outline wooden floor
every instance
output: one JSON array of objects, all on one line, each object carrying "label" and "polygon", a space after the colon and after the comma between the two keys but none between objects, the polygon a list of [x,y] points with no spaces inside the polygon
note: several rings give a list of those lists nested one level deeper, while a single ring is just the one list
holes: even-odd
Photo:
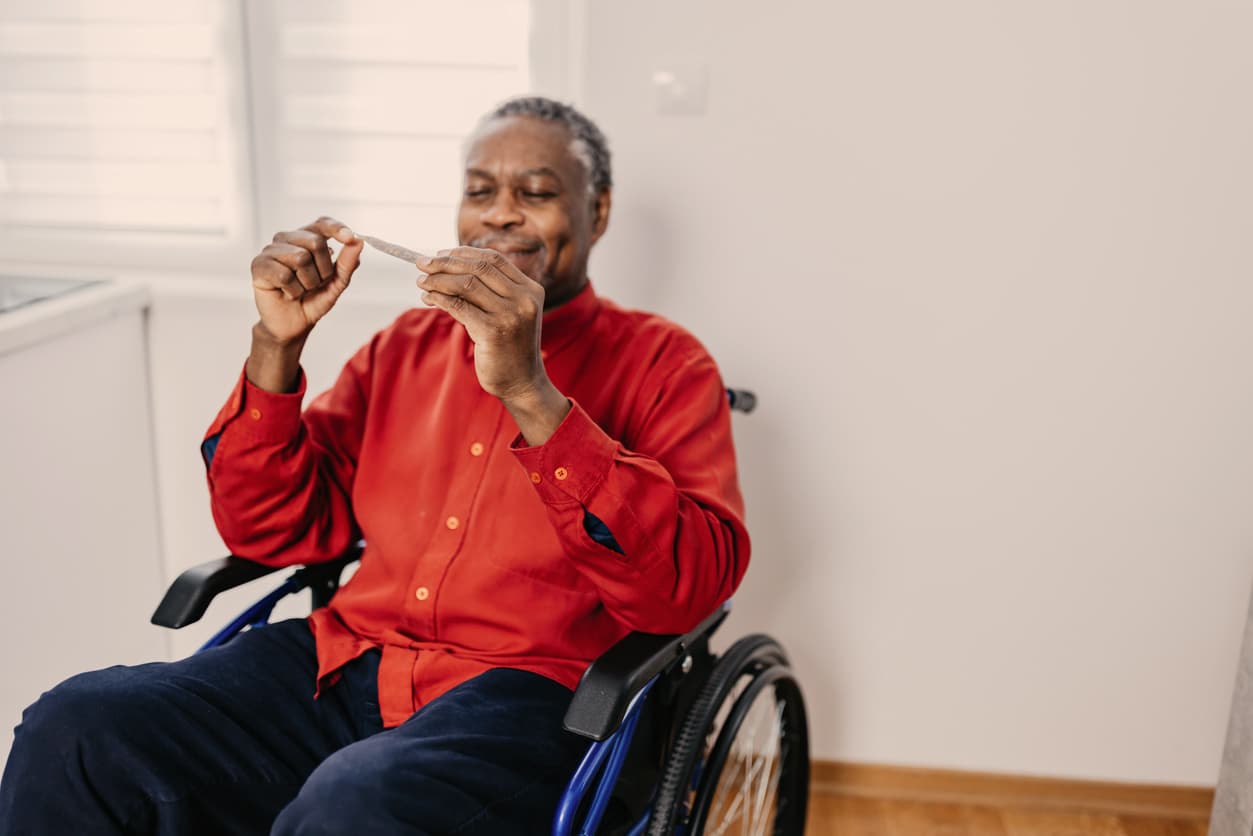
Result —
[{"label": "wooden floor", "polygon": [[806,836],[1067,836],[1085,834],[1100,836],[1206,836],[1208,824],[1207,818],[1172,818],[1155,815],[1050,810],[1034,806],[953,804],[836,795],[819,793],[811,795]]},{"label": "wooden floor", "polygon": [[1123,783],[826,761],[812,761],[807,836],[1080,836],[1206,836],[1214,794],[1213,788]]}]

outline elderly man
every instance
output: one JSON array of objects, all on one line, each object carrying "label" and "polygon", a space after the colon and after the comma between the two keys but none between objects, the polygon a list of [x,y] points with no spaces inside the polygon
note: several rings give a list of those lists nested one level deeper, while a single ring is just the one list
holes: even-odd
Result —
[{"label": "elderly man", "polygon": [[202,443],[215,521],[234,554],[273,564],[325,561],[365,538],[360,569],[329,605],[308,617],[248,631],[226,645],[175,663],[113,668],[71,678],[25,712],[0,789],[0,831],[6,834],[235,833],[318,834],[526,834],[546,831],[560,792],[586,745],[560,726],[572,690],[588,663],[631,630],[674,632],[689,629],[733,593],[749,558],[723,386],[713,360],[691,335],[660,317],[623,309],[596,295],[586,276],[589,251],[607,228],[611,199],[610,157],[601,131],[575,109],[543,98],[508,101],[485,119],[468,145],[456,248],[416,262],[422,307],[407,312],[351,357],[334,386],[302,411],[301,351],[315,326],[348,288],[365,244],[347,226],[329,218],[277,235],[252,262],[252,286],[260,317],[242,376]]}]

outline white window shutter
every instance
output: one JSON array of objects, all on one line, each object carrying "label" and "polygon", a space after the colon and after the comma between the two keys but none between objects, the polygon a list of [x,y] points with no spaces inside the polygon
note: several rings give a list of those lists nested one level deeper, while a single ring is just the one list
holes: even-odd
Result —
[{"label": "white window shutter", "polygon": [[[192,274],[237,274],[273,232],[302,225],[323,213],[339,217],[356,229],[429,250],[455,244],[455,212],[461,189],[463,144],[480,116],[502,100],[532,90],[535,43],[532,16],[561,25],[563,4],[543,0],[41,0],[28,3],[0,3],[0,245],[8,260],[165,268]],[[565,35],[556,34],[541,51],[559,56]]]},{"label": "white window shutter", "polygon": [[111,0],[106,4],[69,0],[41,0],[37,3],[0,4],[0,245],[22,260],[86,261],[98,264],[186,264],[193,270],[206,265],[205,254],[221,255],[253,236],[248,183],[246,113],[241,72],[242,17],[231,3],[190,0]]},{"label": "white window shutter", "polygon": [[[373,234],[428,251],[455,245],[455,213],[461,192],[463,144],[481,116],[501,101],[529,91],[530,5],[526,0],[363,0],[351,3],[321,0],[277,0],[249,5],[249,16],[260,217],[265,234],[298,226],[324,214],[339,218],[360,233]],[[379,268],[403,270],[376,259]]]}]

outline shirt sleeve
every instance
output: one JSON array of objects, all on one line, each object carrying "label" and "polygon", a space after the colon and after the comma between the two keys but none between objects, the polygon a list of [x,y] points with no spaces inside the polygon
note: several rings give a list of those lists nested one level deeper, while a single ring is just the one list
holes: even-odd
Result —
[{"label": "shirt sleeve", "polygon": [[219,533],[233,554],[272,565],[313,563],[339,556],[361,536],[351,506],[351,493],[364,425],[369,386],[369,345],[346,364],[333,388],[316,398],[302,414],[306,383],[302,370],[296,393],[274,394],[253,386],[242,373],[233,392],[209,428],[200,448],[206,463],[212,511]]},{"label": "shirt sleeve", "polygon": [[[729,405],[719,373],[711,358],[701,353],[664,377],[657,400],[644,412],[631,450],[605,433],[576,401],[552,437],[541,446],[527,447],[519,434],[512,449],[539,495],[569,557],[598,588],[605,607],[630,629],[654,633],[674,633],[688,631],[734,593],[747,567],[751,547],[744,522],[732,440]],[[597,522],[612,536],[607,540]]]}]

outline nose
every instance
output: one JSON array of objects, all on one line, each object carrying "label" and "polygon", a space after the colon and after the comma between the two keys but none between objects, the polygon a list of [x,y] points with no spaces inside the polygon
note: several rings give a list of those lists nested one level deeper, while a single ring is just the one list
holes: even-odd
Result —
[{"label": "nose", "polygon": [[523,224],[525,220],[519,208],[512,191],[508,189],[500,189],[496,193],[491,202],[484,210],[481,219],[484,224],[493,228],[504,229]]}]

